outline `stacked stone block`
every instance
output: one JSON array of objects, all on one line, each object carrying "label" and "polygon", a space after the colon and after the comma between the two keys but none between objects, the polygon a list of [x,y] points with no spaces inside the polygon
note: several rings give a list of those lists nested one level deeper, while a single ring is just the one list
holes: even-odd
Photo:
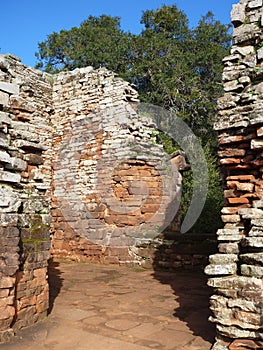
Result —
[{"label": "stacked stone block", "polygon": [[262,178],[263,170],[263,113],[263,31],[262,0],[241,0],[238,5],[233,5],[231,16],[234,27],[233,34],[233,44],[230,55],[224,59],[224,66],[223,79],[225,94],[218,102],[218,118],[215,128],[219,134],[218,154],[223,178],[225,205],[222,211],[222,220],[225,226],[217,232],[219,254],[210,256],[210,265],[206,267],[206,273],[213,276],[209,280],[208,284],[215,289],[215,293],[211,298],[212,322],[215,322],[217,330],[217,342],[212,349],[218,350],[259,349],[263,349],[263,200],[263,182]]},{"label": "stacked stone block", "polygon": [[[170,203],[167,185],[167,169],[172,166],[169,158],[156,142],[154,124],[150,119],[139,114],[137,110],[138,104],[137,93],[130,85],[103,68],[97,70],[87,67],[68,72],[61,72],[55,77],[53,89],[54,113],[52,117],[52,123],[54,131],[53,145],[54,157],[54,167],[52,213],[53,220],[52,225],[53,238],[52,253],[54,257],[69,258],[75,260],[110,263],[138,263],[138,256],[132,247],[151,241],[154,236],[158,236],[158,229],[163,224]],[[171,189],[175,194],[178,188]]]},{"label": "stacked stone block", "polygon": [[49,126],[49,115],[51,95],[51,87],[48,75],[24,66],[16,57],[9,55],[0,55],[0,219],[1,223],[0,234],[0,342],[5,341],[18,329],[25,326],[31,325],[46,314],[48,306],[47,262],[49,255],[50,244],[49,231],[49,197],[51,174],[51,160],[49,152],[51,145],[51,130]]}]

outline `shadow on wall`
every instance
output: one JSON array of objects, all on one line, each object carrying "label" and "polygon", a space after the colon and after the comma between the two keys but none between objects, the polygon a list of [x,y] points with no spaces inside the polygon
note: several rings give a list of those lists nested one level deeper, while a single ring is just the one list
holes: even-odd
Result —
[{"label": "shadow on wall", "polygon": [[61,276],[61,272],[59,268],[59,262],[55,262],[51,259],[50,259],[48,267],[48,272],[49,292],[49,305],[48,314],[50,314],[53,308],[55,300],[58,296],[63,285],[64,280]]}]

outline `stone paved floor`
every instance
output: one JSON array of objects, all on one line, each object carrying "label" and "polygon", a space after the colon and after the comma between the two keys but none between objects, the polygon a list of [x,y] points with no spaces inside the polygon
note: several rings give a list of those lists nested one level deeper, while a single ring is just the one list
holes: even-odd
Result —
[{"label": "stone paved floor", "polygon": [[59,262],[54,262],[50,269],[50,276],[52,299],[51,312],[45,320],[34,326],[21,331],[10,343],[0,345],[0,350],[106,350],[145,350],[149,349],[168,350],[209,350],[213,341],[214,328],[207,320],[209,313],[208,307],[209,291],[206,285],[206,277],[199,272],[189,271],[172,273],[143,270],[136,268],[130,268]]}]

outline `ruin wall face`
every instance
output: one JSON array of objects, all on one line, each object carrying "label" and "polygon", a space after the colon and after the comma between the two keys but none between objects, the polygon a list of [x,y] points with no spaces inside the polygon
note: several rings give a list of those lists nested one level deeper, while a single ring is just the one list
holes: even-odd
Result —
[{"label": "ruin wall face", "polygon": [[8,340],[16,330],[34,323],[46,315],[48,307],[47,261],[49,257],[50,243],[49,225],[50,221],[49,209],[51,196],[51,153],[52,137],[50,125],[50,119],[52,92],[50,77],[46,74],[24,66],[18,59],[10,55],[0,55],[0,220],[1,224],[0,231],[0,342]]},{"label": "ruin wall face", "polygon": [[174,180],[170,170],[172,164],[164,151],[156,142],[156,134],[152,121],[138,112],[137,93],[125,82],[104,69],[94,70],[90,67],[62,73],[53,76],[25,66],[14,55],[0,55],[0,267],[0,342],[6,341],[20,328],[31,325],[47,315],[49,304],[49,294],[47,270],[49,258],[66,258],[71,260],[121,264],[145,262],[146,250],[148,259],[150,252],[141,246],[153,241],[170,222],[174,231],[179,230],[179,222],[175,207],[170,205],[171,196],[176,196],[180,188],[180,181]]},{"label": "ruin wall face", "polygon": [[[138,104],[137,93],[129,84],[103,68],[97,70],[87,67],[68,72],[61,72],[55,78],[53,88],[53,105],[54,111],[51,121],[54,132],[53,139],[53,174],[52,223],[51,228],[53,236],[52,245],[52,256],[59,258],[66,258],[78,261],[86,261],[106,263],[129,263],[143,261],[143,253],[138,247],[150,242],[160,234],[162,227],[172,222],[179,232],[178,216],[174,218],[177,208],[170,208],[170,195],[176,195],[178,188],[171,183],[169,169],[172,165],[169,158],[164,151],[156,142],[154,125],[152,121],[138,112]],[[172,210],[173,218],[166,216]]]},{"label": "ruin wall face", "polygon": [[233,5],[231,16],[234,27],[233,34],[233,44],[230,55],[224,59],[223,81],[225,94],[218,102],[218,118],[214,128],[218,131],[218,152],[223,180],[225,203],[222,213],[222,220],[225,226],[217,232],[218,246],[218,254],[210,256],[210,265],[206,267],[206,273],[211,275],[208,284],[214,288],[214,294],[211,298],[211,309],[214,315],[209,319],[216,324],[217,332],[217,341],[213,348],[217,350],[232,349],[261,349],[263,345],[263,209],[263,63],[263,31],[262,0],[249,1],[241,0],[238,5]]}]

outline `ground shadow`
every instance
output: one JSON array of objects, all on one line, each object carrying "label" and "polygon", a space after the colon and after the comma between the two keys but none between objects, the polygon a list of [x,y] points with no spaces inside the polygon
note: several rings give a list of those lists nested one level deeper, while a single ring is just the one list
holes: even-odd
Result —
[{"label": "ground shadow", "polygon": [[174,310],[174,316],[185,323],[195,336],[199,336],[213,344],[215,333],[215,327],[208,319],[211,314],[209,307],[209,300],[213,290],[207,286],[207,276],[203,273],[204,268],[204,264],[196,265],[186,265],[183,267],[165,268],[160,265],[160,258],[171,264],[174,256],[181,252],[181,257],[191,258],[191,255],[186,255],[188,250],[194,257],[201,253],[200,247],[201,245],[203,255],[206,250],[207,262],[209,254],[214,254],[216,250],[216,244],[209,242],[199,243],[179,242],[175,240],[173,243],[174,247],[170,246],[168,250],[164,244],[158,247],[153,258],[153,266],[154,270],[153,275],[160,283],[170,285],[174,293],[176,304],[177,306]]},{"label": "ground shadow", "polygon": [[48,273],[49,293],[49,305],[48,314],[50,314],[53,308],[55,300],[58,296],[63,285],[64,280],[61,276],[62,273],[59,268],[59,262],[56,262],[51,259],[49,260],[48,269]]},{"label": "ground shadow", "polygon": [[174,292],[175,300],[180,305],[174,309],[174,316],[184,322],[193,333],[196,336],[200,336],[205,340],[213,343],[215,335],[215,326],[207,320],[210,314],[209,305],[209,299],[212,291],[206,286],[206,277],[202,275],[201,271],[185,271],[179,270],[176,272],[154,271],[153,276],[159,281],[164,284],[169,284],[172,288]]}]

